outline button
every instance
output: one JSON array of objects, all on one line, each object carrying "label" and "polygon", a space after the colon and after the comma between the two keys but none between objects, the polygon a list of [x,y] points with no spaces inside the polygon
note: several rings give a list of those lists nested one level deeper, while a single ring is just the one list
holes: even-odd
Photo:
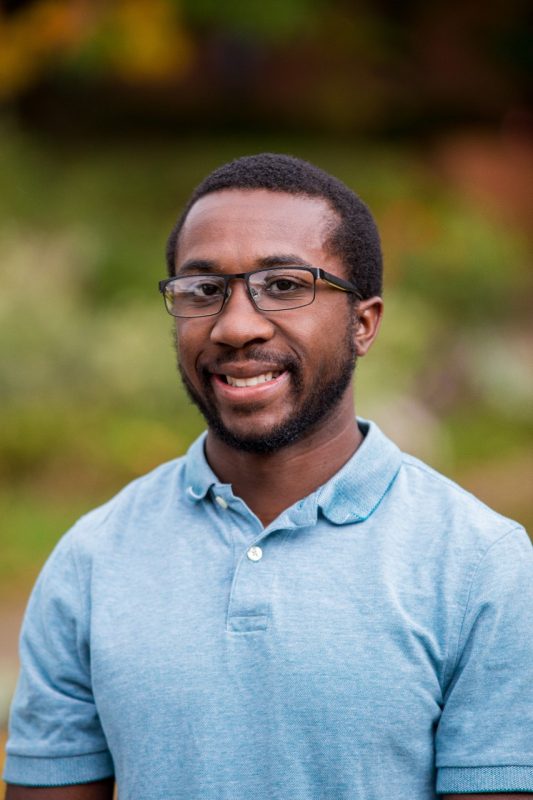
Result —
[{"label": "button", "polygon": [[221,508],[226,509],[228,508],[228,504],[226,500],[223,497],[219,496],[215,496],[215,500],[216,502]]},{"label": "button", "polygon": [[258,561],[261,559],[263,554],[262,549],[258,546],[253,546],[248,549],[247,553],[247,557],[252,561]]}]

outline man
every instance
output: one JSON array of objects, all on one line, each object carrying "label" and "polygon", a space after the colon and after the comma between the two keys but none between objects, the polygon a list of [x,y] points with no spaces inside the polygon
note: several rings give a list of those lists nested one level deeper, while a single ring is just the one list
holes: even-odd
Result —
[{"label": "man", "polygon": [[286,156],[265,154],[237,160],[216,170],[197,188],[168,241],[169,278],[160,284],[168,311],[175,317],[179,368],[187,390],[207,420],[208,430],[183,458],[160,467],[78,522],[57,546],[36,585],[25,621],[21,644],[22,672],[13,706],[6,772],[9,798],[111,798],[115,777],[121,800],[391,800],[429,800],[436,797],[533,797],[533,731],[531,663],[532,550],[524,531],[412,457],[406,456],[371,423],[355,419],[351,383],[356,358],[367,354],[381,321],[381,258],[378,234],[368,209],[345,185],[308,163]]}]

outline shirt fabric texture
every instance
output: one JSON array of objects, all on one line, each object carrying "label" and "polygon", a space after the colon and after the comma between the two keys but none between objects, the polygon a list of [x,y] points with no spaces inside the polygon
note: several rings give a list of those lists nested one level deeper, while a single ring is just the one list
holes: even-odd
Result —
[{"label": "shirt fabric texture", "polygon": [[21,637],[21,674],[12,707],[5,781],[36,786],[82,783],[116,775],[121,800],[432,800],[440,793],[533,791],[533,636],[533,551],[525,531],[416,459],[402,453],[374,424],[359,420],[365,439],[351,460],[321,488],[281,513],[267,528],[213,473],[204,456],[204,436],[193,444],[186,457],[167,463],[129,485],[108,503],[83,517],[59,542],[40,575],[30,599]]}]

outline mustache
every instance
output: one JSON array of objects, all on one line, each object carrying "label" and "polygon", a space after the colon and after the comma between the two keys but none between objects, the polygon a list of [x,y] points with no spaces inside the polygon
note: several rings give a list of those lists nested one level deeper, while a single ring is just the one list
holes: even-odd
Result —
[{"label": "mustache", "polygon": [[273,371],[282,371],[295,372],[299,370],[300,366],[299,360],[291,354],[269,351],[261,347],[255,346],[251,346],[238,355],[230,352],[219,356],[211,362],[208,369],[204,368],[203,373],[216,372],[222,372],[224,367],[257,361],[263,365],[267,364],[273,367]]}]

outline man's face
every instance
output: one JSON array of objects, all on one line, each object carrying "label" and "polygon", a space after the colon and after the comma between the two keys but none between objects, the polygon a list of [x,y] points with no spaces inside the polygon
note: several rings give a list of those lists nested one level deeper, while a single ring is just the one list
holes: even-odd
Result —
[{"label": "man's face", "polygon": [[[256,453],[273,452],[300,439],[342,406],[353,414],[351,379],[355,362],[354,311],[346,294],[318,280],[315,301],[307,307],[275,312],[262,312],[255,308],[241,279],[231,283],[231,295],[219,316],[176,320],[176,344],[180,371],[187,391],[206,419],[211,433],[233,447]],[[324,200],[262,190],[228,190],[204,196],[192,207],[180,235],[176,264],[176,275],[207,271],[219,274],[249,272],[267,265],[304,264],[321,267],[340,277],[349,278],[339,259],[324,250],[324,242],[335,217]]]}]

